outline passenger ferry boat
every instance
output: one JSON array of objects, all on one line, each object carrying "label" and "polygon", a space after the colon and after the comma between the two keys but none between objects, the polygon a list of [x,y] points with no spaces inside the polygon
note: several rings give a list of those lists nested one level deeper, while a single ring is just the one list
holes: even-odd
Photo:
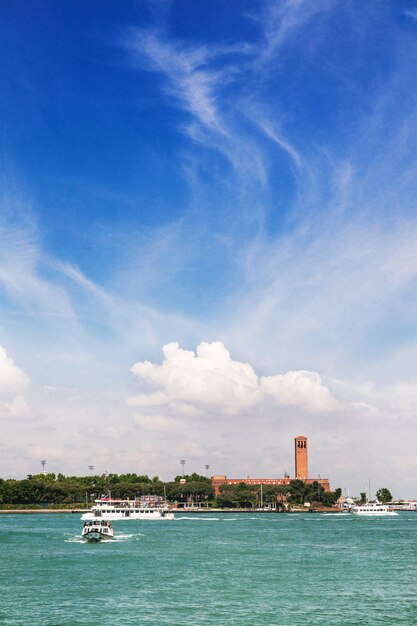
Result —
[{"label": "passenger ferry boat", "polygon": [[114,533],[111,522],[103,521],[104,520],[90,521],[85,522],[83,527],[82,534],[82,538],[89,542],[100,542],[98,541],[113,539],[114,537]]},{"label": "passenger ferry boat", "polygon": [[133,500],[127,500],[113,499],[109,496],[95,500],[95,503],[91,510],[85,513],[81,517],[82,520],[96,520],[100,519],[113,521],[114,520],[171,520],[175,519],[174,514],[170,512],[165,502],[160,497],[154,496],[146,496]]},{"label": "passenger ferry boat", "polygon": [[351,513],[358,515],[369,516],[378,516],[397,515],[398,513],[387,505],[379,503],[367,503],[363,505],[358,505],[351,508]]}]

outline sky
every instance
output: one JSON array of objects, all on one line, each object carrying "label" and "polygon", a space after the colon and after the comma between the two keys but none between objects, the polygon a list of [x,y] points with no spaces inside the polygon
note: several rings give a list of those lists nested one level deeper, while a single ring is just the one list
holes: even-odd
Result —
[{"label": "sky", "polygon": [[50,472],[86,475],[91,464],[96,472],[136,472],[169,480],[181,472],[180,459],[185,459],[185,471],[241,477],[279,477],[294,472],[294,436],[308,436],[310,476],[327,478],[350,495],[387,486],[397,498],[417,497],[417,80],[417,1],[310,0],[198,0],[92,0],[20,2],[3,1],[0,27],[1,201],[0,228],[0,476],[21,478],[40,471],[42,459]]}]

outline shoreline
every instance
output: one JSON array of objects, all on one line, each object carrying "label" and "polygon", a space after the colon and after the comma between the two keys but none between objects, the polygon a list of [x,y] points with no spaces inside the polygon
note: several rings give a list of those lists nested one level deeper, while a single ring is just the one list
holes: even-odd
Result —
[{"label": "shoreline", "polygon": [[[180,514],[198,514],[221,513],[230,513],[234,514],[239,513],[243,513],[275,515],[287,514],[310,513],[309,509],[294,509],[290,511],[286,511],[278,512],[274,510],[232,509],[193,509],[180,508],[171,510],[175,515]],[[0,509],[0,515],[7,514],[21,514],[25,515],[32,514],[82,514],[90,511],[90,509]],[[315,513],[341,513],[342,511],[336,508],[327,508],[313,511]]]}]

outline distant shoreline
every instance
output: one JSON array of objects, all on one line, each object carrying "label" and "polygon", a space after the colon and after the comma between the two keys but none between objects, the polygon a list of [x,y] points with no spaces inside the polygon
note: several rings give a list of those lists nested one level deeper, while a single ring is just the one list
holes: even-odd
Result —
[{"label": "distant shoreline", "polygon": [[1,510],[0,508],[0,515],[3,514],[61,514],[65,513],[68,514],[81,514],[88,511],[86,510],[59,509],[7,509]]},{"label": "distant shoreline", "polygon": [[[274,509],[270,511],[266,510],[242,509],[189,509],[180,508],[171,510],[175,515],[184,514],[199,514],[222,513],[233,513],[231,514],[241,513],[262,514],[273,515],[303,513],[307,513],[311,512],[307,508],[303,509],[294,509],[290,511],[285,511],[277,513]],[[0,515],[5,514],[22,514],[26,515],[31,514],[81,514],[92,511],[89,509],[4,509],[0,509]],[[316,513],[341,513],[342,511],[337,508],[327,508],[313,511]]]}]

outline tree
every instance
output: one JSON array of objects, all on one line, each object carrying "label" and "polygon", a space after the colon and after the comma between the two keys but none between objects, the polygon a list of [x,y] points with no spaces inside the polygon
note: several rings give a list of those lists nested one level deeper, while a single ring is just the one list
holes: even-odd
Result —
[{"label": "tree", "polygon": [[310,491],[309,487],[307,486],[305,482],[299,479],[294,479],[290,481],[288,492],[289,490],[291,504],[303,504],[306,499]]},{"label": "tree", "polygon": [[211,484],[211,480],[208,478],[202,475],[200,475],[194,472],[193,474],[187,475],[181,476],[183,475],[177,475],[174,480],[175,482],[179,482],[183,480],[183,479],[187,482],[205,482]]},{"label": "tree", "polygon": [[236,485],[221,485],[219,494],[217,497],[217,504],[221,507],[236,507],[249,508],[254,506],[257,496],[253,487],[242,482]]},{"label": "tree", "polygon": [[360,495],[360,499],[359,504],[362,505],[366,503],[366,492],[361,492]]},{"label": "tree", "polygon": [[339,496],[337,495],[338,491],[338,490],[337,490],[333,492],[324,492],[322,498],[322,504],[325,506],[331,507],[335,505],[337,500]]},{"label": "tree", "polygon": [[376,497],[379,502],[384,503],[384,504],[392,501],[392,495],[388,488],[380,488],[376,493]]}]

